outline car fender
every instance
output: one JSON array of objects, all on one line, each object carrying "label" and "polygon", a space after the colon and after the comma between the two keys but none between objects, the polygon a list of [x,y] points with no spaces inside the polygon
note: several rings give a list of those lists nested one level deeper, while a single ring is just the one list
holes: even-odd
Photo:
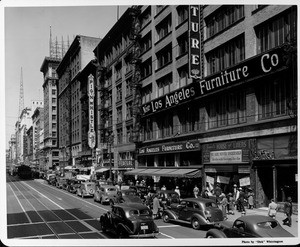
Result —
[{"label": "car fender", "polygon": [[128,226],[124,225],[123,223],[120,223],[117,225],[117,229],[115,229],[119,232],[121,230],[125,231],[127,234],[132,234],[133,233]]},{"label": "car fender", "polygon": [[208,230],[206,234],[206,238],[212,237],[213,238],[227,238],[226,234],[222,231],[218,229],[212,229]]},{"label": "car fender", "polygon": [[169,219],[177,219],[178,218],[176,214],[171,210],[169,209],[165,209],[163,212],[163,213],[168,215],[169,217]]},{"label": "car fender", "polygon": [[199,219],[198,220],[201,226],[202,225],[206,225],[207,224],[207,220],[202,216],[199,214],[193,214],[191,218],[191,220],[192,222],[192,219],[197,218],[195,219]]}]

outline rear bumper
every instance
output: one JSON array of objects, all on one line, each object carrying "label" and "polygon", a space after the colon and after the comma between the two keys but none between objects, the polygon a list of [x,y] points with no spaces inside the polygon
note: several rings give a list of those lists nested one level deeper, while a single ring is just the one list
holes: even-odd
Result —
[{"label": "rear bumper", "polygon": [[153,238],[159,235],[158,231],[157,233],[153,233],[143,234],[129,235],[130,238],[146,238],[153,237]]}]

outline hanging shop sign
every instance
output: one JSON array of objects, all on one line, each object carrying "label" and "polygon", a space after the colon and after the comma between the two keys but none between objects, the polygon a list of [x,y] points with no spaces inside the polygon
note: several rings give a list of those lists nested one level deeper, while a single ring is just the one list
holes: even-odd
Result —
[{"label": "hanging shop sign", "polygon": [[241,187],[245,186],[249,186],[250,184],[250,177],[246,177],[239,179],[239,183]]},{"label": "hanging shop sign", "polygon": [[186,86],[154,100],[141,106],[142,112],[142,116],[145,116],[162,111],[181,104],[186,103],[194,99],[203,97],[211,93],[224,89],[236,84],[252,80],[271,73],[283,68],[285,65],[283,58],[283,49],[279,47],[244,61],[232,67],[207,77],[201,80],[198,80]]},{"label": "hanging shop sign", "polygon": [[250,148],[252,141],[252,140],[248,139],[250,140],[242,140],[234,141],[220,142],[205,144],[202,145],[202,151],[203,163],[210,164],[210,163],[217,164],[223,164],[236,163],[249,162],[250,160]]},{"label": "hanging shop sign", "polygon": [[145,147],[139,149],[139,154],[141,155],[161,153],[166,153],[188,151],[195,151],[200,150],[200,144],[198,140],[193,140],[195,141],[179,142],[178,142],[170,144],[165,144],[157,146]]},{"label": "hanging shop sign", "polygon": [[88,144],[91,149],[95,148],[96,142],[96,134],[94,128],[94,99],[95,95],[94,84],[94,76],[90,74],[88,77],[88,87],[89,105],[89,123],[88,140]]},{"label": "hanging shop sign", "polygon": [[230,178],[229,177],[221,176],[217,176],[217,183],[228,184],[229,184]]},{"label": "hanging shop sign", "polygon": [[189,77],[192,78],[199,79],[201,76],[201,55],[200,57],[201,49],[201,42],[200,21],[200,6],[198,5],[189,5],[189,19],[188,23],[189,29]]},{"label": "hanging shop sign", "polygon": [[210,176],[206,175],[206,182],[212,184],[214,184],[214,178]]}]

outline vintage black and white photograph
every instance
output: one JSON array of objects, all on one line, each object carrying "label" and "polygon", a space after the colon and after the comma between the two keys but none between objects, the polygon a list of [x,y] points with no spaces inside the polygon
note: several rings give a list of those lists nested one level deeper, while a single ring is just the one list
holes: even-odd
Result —
[{"label": "vintage black and white photograph", "polygon": [[189,2],[106,1],[86,0],[71,1],[1,0],[3,66],[0,70],[2,91],[1,108],[5,115],[3,123],[3,164],[1,168],[1,243],[7,246],[149,246],[264,245],[299,245],[298,208],[298,115],[298,58],[297,54],[298,2],[292,1],[259,3],[231,2]]}]

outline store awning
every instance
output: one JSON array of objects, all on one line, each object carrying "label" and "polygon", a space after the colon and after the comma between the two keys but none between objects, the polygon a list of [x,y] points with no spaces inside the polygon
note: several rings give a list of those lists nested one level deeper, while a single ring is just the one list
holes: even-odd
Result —
[{"label": "store awning", "polygon": [[165,169],[160,168],[162,169],[135,169],[131,171],[126,172],[125,175],[130,175],[149,176],[154,176],[173,177],[179,177],[192,178],[201,177],[201,169],[182,169],[184,168],[177,169],[179,168],[173,169],[169,169],[163,168]]},{"label": "store awning", "polygon": [[94,171],[97,173],[102,173],[110,169],[106,168],[101,168]]},{"label": "store awning", "polygon": [[63,168],[66,170],[68,170],[75,169],[75,168],[71,166],[67,166]]}]

